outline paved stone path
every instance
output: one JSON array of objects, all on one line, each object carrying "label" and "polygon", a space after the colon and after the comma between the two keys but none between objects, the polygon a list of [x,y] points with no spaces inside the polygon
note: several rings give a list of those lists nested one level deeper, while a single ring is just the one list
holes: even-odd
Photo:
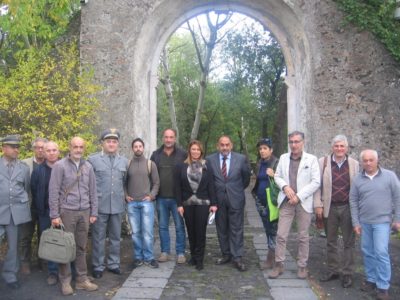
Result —
[{"label": "paved stone path", "polygon": [[[212,263],[219,252],[215,229],[215,226],[209,226],[207,233],[207,245],[204,270],[199,272],[187,265],[180,266],[176,264],[174,259],[165,263],[160,263],[160,268],[154,269],[144,266],[134,269],[123,285],[114,296],[113,300],[132,299],[242,299],[309,300],[319,299],[312,290],[307,280],[296,279],[297,266],[295,261],[287,251],[286,255],[285,272],[280,278],[271,280],[267,275],[268,271],[260,271],[259,264],[266,259],[267,247],[265,234],[251,195],[247,192],[245,234],[246,262],[249,270],[241,274],[230,265],[217,266]],[[175,239],[174,224],[170,227],[171,241],[171,253],[174,253],[174,243]],[[155,256],[157,257],[160,252],[158,237],[155,244]]]}]

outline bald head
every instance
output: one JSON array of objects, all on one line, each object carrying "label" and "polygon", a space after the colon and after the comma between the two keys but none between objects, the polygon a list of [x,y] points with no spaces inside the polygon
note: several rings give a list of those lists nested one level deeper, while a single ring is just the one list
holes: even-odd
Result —
[{"label": "bald head", "polygon": [[73,137],[70,142],[69,151],[70,149],[70,158],[75,161],[78,162],[82,157],[84,153],[85,147],[85,142],[82,138],[77,136],[78,137]]}]

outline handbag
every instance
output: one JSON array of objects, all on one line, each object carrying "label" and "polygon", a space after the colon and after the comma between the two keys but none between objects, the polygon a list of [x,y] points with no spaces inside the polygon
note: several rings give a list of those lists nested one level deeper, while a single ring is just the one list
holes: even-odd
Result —
[{"label": "handbag", "polygon": [[39,245],[38,256],[42,259],[58,263],[66,264],[71,262],[75,260],[76,254],[76,246],[74,236],[74,234],[70,232],[66,232],[64,226],[61,224],[60,228],[51,227],[43,231],[41,236]]},{"label": "handbag", "polygon": [[271,222],[277,220],[279,216],[279,210],[277,200],[279,192],[280,191],[273,178],[274,177],[269,177],[270,184],[269,185],[266,189],[266,198],[269,211],[269,218]]}]

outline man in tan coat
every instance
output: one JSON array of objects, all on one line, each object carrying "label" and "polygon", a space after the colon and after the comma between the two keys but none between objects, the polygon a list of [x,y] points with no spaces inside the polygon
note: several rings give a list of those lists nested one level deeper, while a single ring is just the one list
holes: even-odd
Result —
[{"label": "man in tan coat", "polygon": [[350,186],[354,176],[358,174],[359,170],[359,163],[355,160],[348,156],[348,142],[346,136],[342,135],[336,135],[332,141],[332,154],[320,158],[319,162],[321,174],[321,186],[314,195],[314,207],[317,218],[324,218],[324,222],[327,238],[327,255],[328,271],[321,276],[320,281],[323,282],[338,279],[340,274],[340,265],[337,241],[339,232],[339,228],[342,234],[344,247],[342,263],[342,287],[347,288],[352,285],[352,276],[354,269],[353,249],[354,247],[354,235],[352,226],[349,199]]}]

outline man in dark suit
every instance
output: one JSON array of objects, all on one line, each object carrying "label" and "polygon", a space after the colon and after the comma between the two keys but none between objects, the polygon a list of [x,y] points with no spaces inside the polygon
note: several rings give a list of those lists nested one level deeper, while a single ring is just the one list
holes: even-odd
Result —
[{"label": "man in dark suit", "polygon": [[245,201],[245,195],[244,190],[249,185],[250,177],[250,167],[245,156],[238,153],[232,152],[233,145],[229,136],[220,136],[217,146],[219,152],[213,154],[207,157],[209,164],[212,168],[218,204],[218,210],[216,214],[216,224],[218,237],[222,255],[216,262],[217,265],[229,263],[233,259],[234,266],[240,271],[245,271],[246,267],[242,260],[243,252],[244,211]]},{"label": "man in dark suit", "polygon": [[30,185],[30,178],[29,167],[18,159],[20,140],[19,136],[11,135],[2,139],[2,149],[3,155],[0,159],[0,240],[4,233],[7,233],[8,250],[3,264],[2,277],[10,288],[15,289],[19,288],[19,283],[16,276],[18,271],[19,265],[17,253],[18,225],[31,221],[30,207],[29,202],[28,193]]}]

